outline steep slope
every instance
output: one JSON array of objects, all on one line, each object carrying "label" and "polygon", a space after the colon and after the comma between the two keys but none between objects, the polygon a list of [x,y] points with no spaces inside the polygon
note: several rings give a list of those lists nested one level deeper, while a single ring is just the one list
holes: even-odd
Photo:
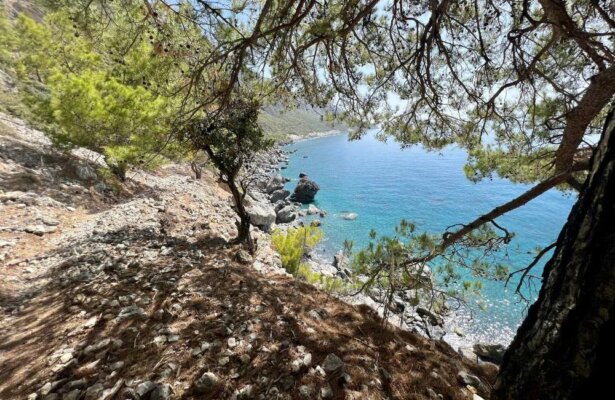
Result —
[{"label": "steep slope", "polygon": [[473,393],[464,384],[471,382],[486,396],[494,373],[463,359],[447,345],[387,326],[367,307],[354,307],[285,274],[266,234],[257,232],[259,250],[253,259],[227,242],[235,230],[229,196],[208,173],[199,182],[191,178],[185,165],[169,165],[154,173],[139,171],[129,174],[129,182],[113,188],[98,176],[92,154],[80,152],[70,156],[54,152],[43,134],[6,115],[0,115],[3,125],[0,136],[0,316],[0,399],[177,399],[181,398],[244,399],[472,399]]}]

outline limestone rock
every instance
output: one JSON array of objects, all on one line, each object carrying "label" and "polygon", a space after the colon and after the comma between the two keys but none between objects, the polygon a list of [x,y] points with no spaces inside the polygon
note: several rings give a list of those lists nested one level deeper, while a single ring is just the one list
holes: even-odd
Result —
[{"label": "limestone rock", "polygon": [[271,203],[275,203],[281,200],[285,200],[286,198],[290,196],[290,191],[282,189],[279,189],[271,193],[270,199]]},{"label": "limestone rock", "polygon": [[311,203],[308,207],[307,212],[308,215],[312,215],[317,214],[321,211]]},{"label": "limestone rock", "polygon": [[278,210],[276,221],[278,223],[287,223],[291,222],[296,218],[295,207],[290,205],[283,208],[279,211]]},{"label": "limestone rock", "polygon": [[213,392],[218,385],[220,381],[217,375],[211,372],[205,372],[195,383],[195,389],[197,393],[202,394],[207,394]]},{"label": "limestone rock", "polygon": [[479,378],[465,371],[461,371],[457,374],[457,378],[460,383],[464,385],[469,385],[477,389],[480,394],[484,394],[488,392],[486,387]]},{"label": "limestone rock", "polygon": [[271,226],[276,220],[276,214],[274,208],[269,205],[257,202],[253,202],[252,204],[246,207],[246,211],[247,211],[250,217],[250,221],[252,225],[259,227],[266,231],[270,230]]},{"label": "limestone rock", "polygon": [[436,314],[426,309],[421,307],[417,307],[416,310],[417,314],[428,321],[430,325],[435,326],[443,326],[444,322],[442,318]]},{"label": "limestone rock", "polygon": [[478,343],[473,346],[474,352],[482,359],[499,365],[502,363],[504,354],[506,350],[504,346],[500,344],[496,344]]},{"label": "limestone rock", "polygon": [[325,359],[322,364],[322,368],[328,373],[331,373],[336,371],[342,368],[344,364],[342,360],[336,355],[332,353],[330,353]]},{"label": "limestone rock", "polygon": [[350,213],[346,213],[342,214],[342,218],[346,220],[356,220],[358,216],[358,214],[353,212],[348,212]]},{"label": "limestone rock", "polygon": [[283,189],[285,181],[285,178],[280,175],[275,175],[277,176],[272,177],[267,184],[265,191],[270,194],[278,190],[279,190]]}]

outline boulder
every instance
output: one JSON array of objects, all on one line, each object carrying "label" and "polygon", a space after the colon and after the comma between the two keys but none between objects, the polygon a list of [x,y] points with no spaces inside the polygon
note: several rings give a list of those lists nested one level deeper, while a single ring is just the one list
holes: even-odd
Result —
[{"label": "boulder", "polygon": [[477,355],[476,354],[471,347],[459,347],[458,349],[458,353],[463,357],[476,363],[477,363],[478,359]]},{"label": "boulder", "polygon": [[320,227],[321,225],[321,221],[319,219],[315,219],[311,221],[310,224],[311,227]]},{"label": "boulder", "polygon": [[268,194],[270,194],[278,190],[283,189],[285,181],[285,178],[280,175],[276,175],[269,180],[265,189]]},{"label": "boulder", "polygon": [[281,200],[285,199],[290,195],[290,191],[282,189],[278,189],[271,193],[270,199],[271,203],[275,203]]},{"label": "boulder", "polygon": [[475,353],[483,360],[491,362],[498,365],[502,363],[504,354],[506,349],[502,344],[496,344],[478,343],[473,346],[474,353]]},{"label": "boulder", "polygon": [[351,212],[350,213],[346,213],[342,214],[342,218],[346,220],[355,220],[358,216],[358,214]]},{"label": "boulder", "polygon": [[344,253],[343,251],[340,251],[334,255],[333,261],[332,265],[339,270],[340,270],[347,267],[349,262],[348,258]]},{"label": "boulder", "polygon": [[435,326],[443,326],[444,324],[442,317],[428,310],[421,307],[417,307],[416,309],[416,313],[423,318],[423,319],[428,321],[430,325]]},{"label": "boulder", "polygon": [[470,374],[465,371],[460,371],[457,375],[458,382],[464,385],[469,385],[477,389],[480,395],[484,395],[488,393],[488,390],[486,386],[479,378],[474,375]]},{"label": "boulder", "polygon": [[266,231],[270,229],[272,224],[276,221],[276,214],[274,209],[270,206],[262,203],[252,202],[246,209],[250,217],[250,221],[252,225],[257,226],[261,228]]},{"label": "boulder", "polygon": [[298,183],[291,198],[291,200],[303,203],[308,203],[313,201],[315,196],[320,189],[318,185],[314,181],[310,180],[307,176],[303,176]]},{"label": "boulder", "polygon": [[307,212],[308,215],[311,215],[318,214],[320,210],[312,204],[311,203],[308,207]]},{"label": "boulder", "polygon": [[277,216],[276,221],[278,223],[287,223],[291,222],[296,218],[295,207],[291,205],[284,207],[277,212]]},{"label": "boulder", "polygon": [[274,205],[274,209],[276,213],[286,206],[290,205],[290,202],[282,200],[278,200]]}]

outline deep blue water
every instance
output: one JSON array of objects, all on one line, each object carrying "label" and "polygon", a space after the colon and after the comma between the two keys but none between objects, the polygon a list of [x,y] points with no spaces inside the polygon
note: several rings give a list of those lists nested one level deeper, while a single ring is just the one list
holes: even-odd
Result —
[{"label": "deep blue water", "polygon": [[[290,158],[289,166],[281,173],[292,180],[286,187],[292,191],[301,172],[307,173],[321,188],[316,197],[315,206],[328,211],[328,216],[322,219],[322,227],[326,237],[317,250],[324,258],[332,258],[333,254],[342,248],[343,240],[348,239],[355,241],[354,249],[359,249],[369,242],[368,232],[373,228],[380,234],[392,234],[395,226],[403,219],[415,222],[420,230],[441,234],[447,226],[467,222],[526,191],[530,185],[515,184],[500,178],[473,183],[466,179],[463,169],[467,154],[460,149],[448,148],[438,152],[428,152],[419,147],[402,149],[393,141],[384,143],[369,135],[358,141],[349,142],[344,134],[300,142],[287,146],[289,150],[297,150]],[[533,258],[532,249],[546,246],[553,242],[564,224],[576,197],[553,190],[498,219],[498,223],[517,234],[505,253],[500,254],[501,259],[514,268],[525,267]],[[447,339],[454,343],[485,341],[509,343],[528,306],[513,294],[514,286],[505,289],[502,282],[485,282],[483,297],[488,306],[485,311],[476,310],[471,319],[468,310],[455,316],[454,325],[458,326],[467,334],[463,340],[447,334]],[[346,212],[358,213],[358,218],[353,221],[344,220],[340,215]],[[532,272],[539,276],[543,269],[541,264]]]}]

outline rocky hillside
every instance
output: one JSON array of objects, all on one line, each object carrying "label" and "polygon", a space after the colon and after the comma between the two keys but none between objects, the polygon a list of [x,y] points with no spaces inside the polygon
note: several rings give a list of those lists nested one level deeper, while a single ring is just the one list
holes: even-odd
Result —
[{"label": "rocky hillside", "polygon": [[307,105],[303,105],[295,109],[287,110],[280,106],[267,106],[259,116],[259,123],[265,132],[270,136],[280,141],[295,140],[299,140],[302,138],[319,136],[347,131],[348,127],[338,121],[334,122],[325,121],[326,110],[311,107]]},{"label": "rocky hillside", "polygon": [[198,181],[192,178],[186,165],[169,165],[154,173],[134,170],[125,184],[102,179],[99,174],[96,155],[81,150],[68,155],[53,151],[45,135],[8,116],[0,115],[0,364],[0,399],[305,399],[473,399],[475,392],[487,397],[495,369],[461,357],[443,342],[434,342],[384,324],[370,308],[349,305],[285,274],[266,234],[257,231],[258,251],[254,257],[227,243],[235,232],[229,194],[207,173]]}]

